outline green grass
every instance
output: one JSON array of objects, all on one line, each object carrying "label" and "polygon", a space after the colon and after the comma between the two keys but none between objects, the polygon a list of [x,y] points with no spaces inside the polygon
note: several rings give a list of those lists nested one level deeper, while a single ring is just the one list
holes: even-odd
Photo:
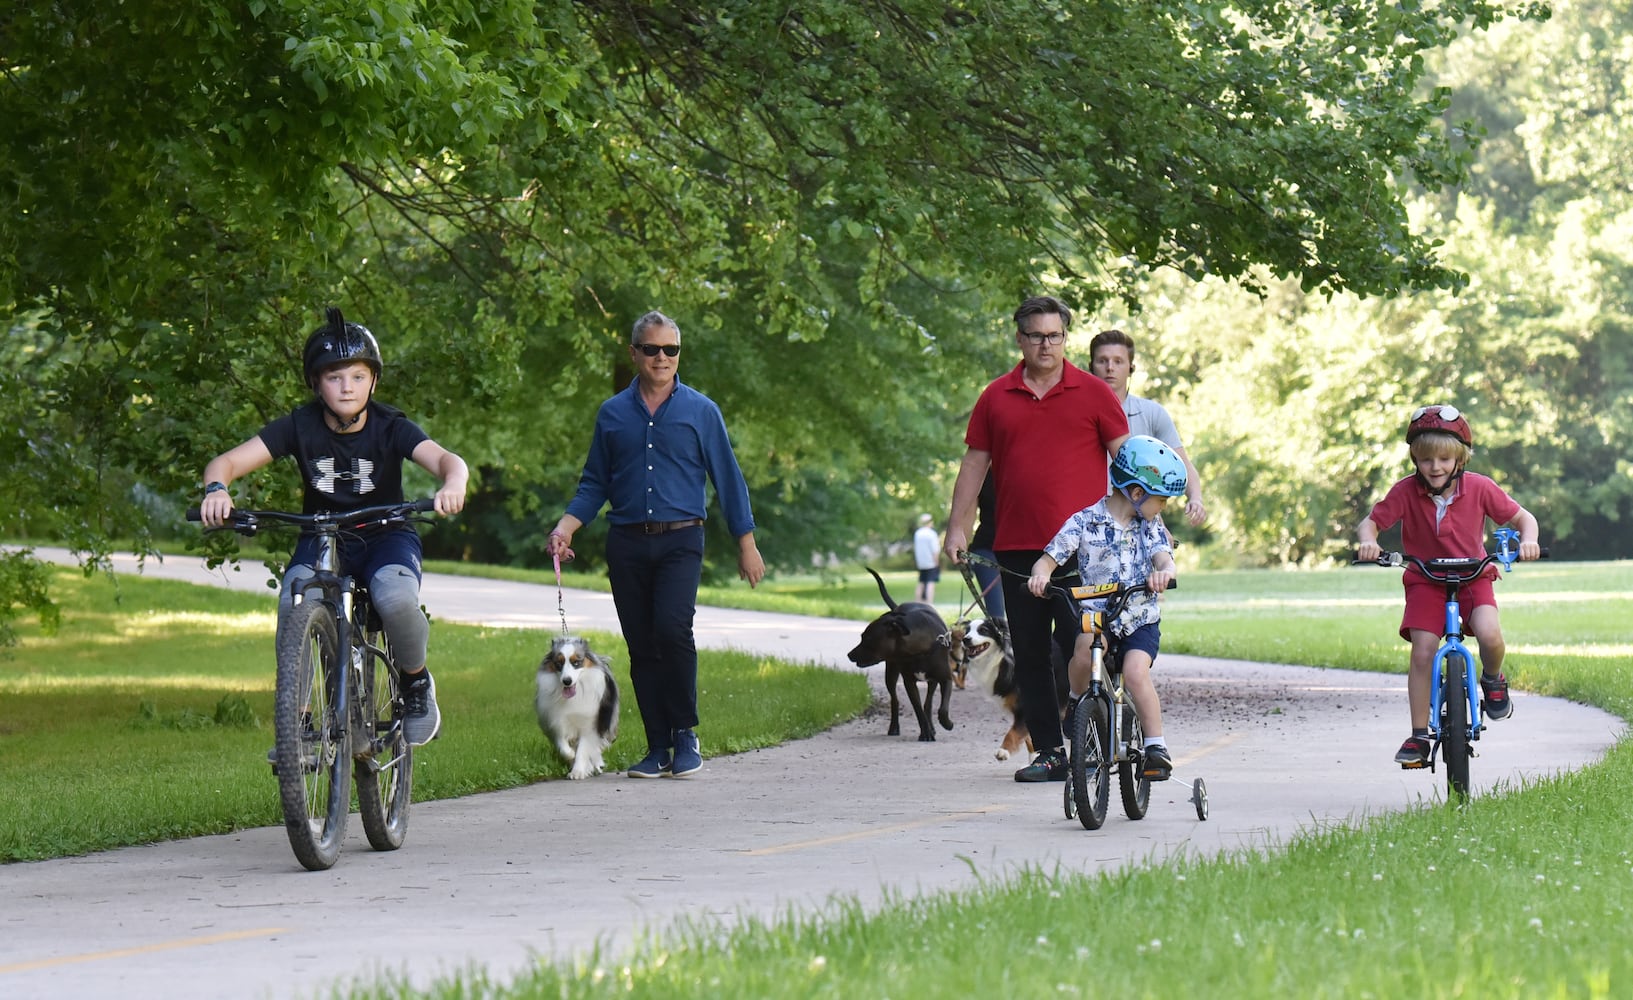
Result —
[{"label": "green grass", "polygon": [[[21,647],[0,654],[0,787],[6,792],[0,815],[0,861],[50,858],[139,843],[281,823],[264,755],[271,742],[274,610],[271,597],[130,577],[85,576],[67,569],[53,575],[53,595],[65,611],[61,633],[48,641],[25,623]],[[415,800],[445,798],[561,777],[568,767],[543,740],[531,707],[534,669],[551,636],[543,631],[486,629],[438,622],[431,643],[446,734],[416,759]],[[871,699],[864,677],[740,653],[701,654],[699,695],[706,753],[737,752],[810,735],[862,711]],[[645,751],[633,697],[623,699],[622,730],[635,735],[608,748],[608,767],[624,769]],[[590,638],[612,656],[625,691],[629,690],[622,638],[592,631]]]},{"label": "green grass", "polygon": [[[713,924],[681,924],[612,964],[592,955],[575,964],[544,965],[515,983],[495,985],[472,973],[446,982],[431,995],[545,997],[791,997],[1041,995],[1324,997],[1613,997],[1633,995],[1633,962],[1624,946],[1633,903],[1633,746],[1624,740],[1602,762],[1575,773],[1476,798],[1463,808],[1433,805],[1303,835],[1267,857],[1251,851],[1216,859],[1187,858],[1100,875],[1038,870],[962,893],[899,899],[875,913],[841,900],[822,912],[747,923],[728,932]],[[182,587],[161,595],[164,612],[138,610],[138,588],[126,583],[126,603],[97,636],[79,636],[77,597],[59,650],[23,675],[16,661],[1,661],[0,784],[10,794],[24,767],[12,763],[27,744],[44,764],[56,743],[80,744],[81,758],[41,794],[60,794],[104,781],[103,769],[142,771],[137,754],[171,753],[203,733],[244,742],[258,797],[264,797],[269,627],[243,619],[265,602]],[[1165,649],[1199,654],[1401,671],[1407,647],[1396,636],[1401,594],[1396,572],[1363,568],[1327,571],[1188,573],[1165,609]],[[1499,585],[1511,675],[1521,687],[1593,703],[1633,717],[1632,563],[1522,565]],[[787,579],[781,591],[732,588],[741,602],[831,600],[839,617],[866,618],[878,594],[866,574],[835,584]],[[530,727],[524,697],[502,725],[522,732],[494,748],[518,761],[519,781],[561,771]],[[474,673],[515,669],[501,649],[486,669],[477,660],[508,635],[438,623],[435,643],[469,632],[457,662]],[[183,811],[161,781],[148,824],[157,830]],[[21,697],[61,697],[54,713],[9,711]],[[194,779],[224,772],[220,750],[193,762]],[[482,762],[457,760],[439,740],[438,772],[472,769]],[[178,662],[209,662],[208,670],[164,684]],[[243,729],[236,694],[262,715],[261,729]],[[389,978],[359,996],[413,995]],[[899,597],[911,588],[907,573],[886,577]],[[130,638],[154,634],[171,636],[155,647]],[[943,575],[943,596],[956,600],[956,580]],[[76,715],[94,710],[101,721],[81,726]],[[31,728],[29,740],[17,739],[19,718]],[[798,678],[846,675],[794,670]],[[178,653],[180,622],[191,646]]]}]

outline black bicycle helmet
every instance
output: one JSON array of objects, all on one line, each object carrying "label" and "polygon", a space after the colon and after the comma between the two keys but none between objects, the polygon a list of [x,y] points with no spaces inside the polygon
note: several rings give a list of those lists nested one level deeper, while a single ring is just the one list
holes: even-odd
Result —
[{"label": "black bicycle helmet", "polygon": [[383,366],[379,346],[373,334],[362,325],[345,321],[340,308],[331,306],[326,309],[327,323],[308,336],[303,352],[303,370],[306,383],[315,393],[317,377],[320,373],[333,365],[355,361],[361,361],[369,366],[378,382]]}]

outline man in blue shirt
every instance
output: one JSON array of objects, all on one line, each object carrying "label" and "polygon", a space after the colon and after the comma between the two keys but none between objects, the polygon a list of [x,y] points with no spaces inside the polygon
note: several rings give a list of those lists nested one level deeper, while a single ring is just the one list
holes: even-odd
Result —
[{"label": "man in blue shirt", "polygon": [[680,332],[674,320],[654,310],[635,321],[629,349],[637,380],[601,405],[578,489],[548,541],[551,554],[567,559],[573,534],[609,503],[606,557],[613,597],[630,658],[630,674],[647,739],[648,754],[628,771],[630,777],[686,776],[701,768],[697,726],[697,660],[693,628],[704,546],[705,479],[712,482],[730,533],[739,541],[738,574],[755,587],[765,570],[753,534],[754,525],[746,483],[733,453],[720,410],[712,400],[678,381]]}]

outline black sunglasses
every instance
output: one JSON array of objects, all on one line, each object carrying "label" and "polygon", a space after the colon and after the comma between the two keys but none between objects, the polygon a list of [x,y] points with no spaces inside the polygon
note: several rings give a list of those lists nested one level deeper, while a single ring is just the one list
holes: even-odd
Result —
[{"label": "black sunglasses", "polygon": [[655,357],[661,352],[668,357],[673,358],[679,355],[681,345],[675,344],[668,345],[640,344],[634,346],[648,357]]}]

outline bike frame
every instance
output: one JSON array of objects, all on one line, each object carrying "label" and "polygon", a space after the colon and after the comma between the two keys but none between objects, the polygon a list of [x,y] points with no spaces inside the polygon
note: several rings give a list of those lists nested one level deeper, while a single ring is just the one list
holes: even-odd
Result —
[{"label": "bike frame", "polygon": [[[1122,681],[1121,648],[1114,649],[1106,627],[1106,616],[1114,612],[1107,610],[1080,612],[1083,631],[1092,637],[1091,677],[1084,697],[1096,697],[1107,706],[1109,724],[1108,741],[1113,750],[1108,764],[1120,763],[1131,759],[1123,735],[1122,709],[1127,695]],[[1118,593],[1121,584],[1103,584],[1073,588],[1069,596],[1074,602],[1104,598]]]},{"label": "bike frame", "polygon": [[1449,596],[1445,607],[1446,618],[1443,639],[1434,656],[1431,672],[1430,709],[1429,729],[1437,751],[1445,736],[1440,721],[1445,698],[1447,661],[1454,656],[1461,656],[1465,677],[1464,693],[1468,702],[1468,737],[1471,742],[1478,740],[1485,727],[1480,709],[1478,678],[1480,667],[1477,654],[1463,642],[1462,619],[1456,593],[1462,583],[1444,581]]},{"label": "bike frame", "polygon": [[351,704],[353,675],[363,667],[353,655],[355,579],[339,572],[338,523],[331,522],[317,525],[317,549],[313,577],[290,596],[293,607],[309,599],[315,590],[334,606],[335,611],[338,648],[346,653],[347,669],[338,672],[338,689],[334,694],[337,724],[340,728],[339,736],[343,746],[350,747],[352,734],[348,731],[352,720]]}]

